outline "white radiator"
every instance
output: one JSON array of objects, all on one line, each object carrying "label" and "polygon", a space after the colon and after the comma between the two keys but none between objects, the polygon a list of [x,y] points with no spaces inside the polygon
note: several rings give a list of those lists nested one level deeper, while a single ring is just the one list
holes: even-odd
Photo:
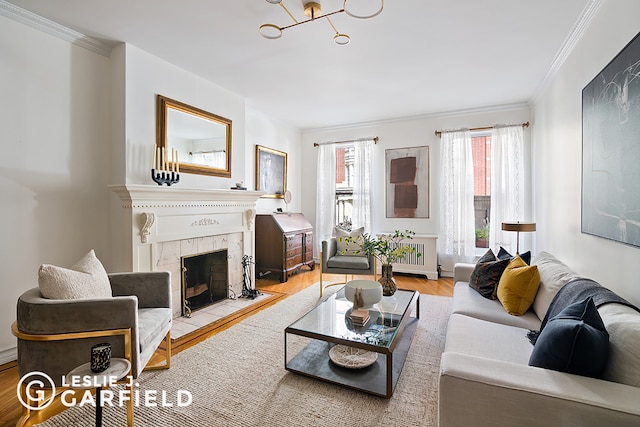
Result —
[{"label": "white radiator", "polygon": [[[393,272],[399,272],[417,274],[422,274],[431,280],[437,280],[438,276],[437,269],[437,249],[436,251],[437,236],[433,235],[414,235],[413,239],[403,241],[402,245],[412,246],[415,250],[414,253],[408,254],[402,261],[393,264]],[[381,272],[381,266],[378,262],[377,269],[379,275]],[[422,255],[420,257],[416,256],[418,252]]]}]

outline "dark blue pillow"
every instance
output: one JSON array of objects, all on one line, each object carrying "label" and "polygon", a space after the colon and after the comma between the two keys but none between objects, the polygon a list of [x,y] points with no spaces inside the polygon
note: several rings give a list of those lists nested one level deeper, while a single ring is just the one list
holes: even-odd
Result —
[{"label": "dark blue pillow", "polygon": [[[500,260],[509,259],[510,261],[513,257],[508,251],[501,246],[497,255],[497,258]],[[528,265],[530,265],[531,257],[531,253],[532,252],[528,251],[520,255],[521,259]]]},{"label": "dark blue pillow", "polygon": [[477,263],[470,277],[469,286],[474,289],[487,299],[496,299],[496,290],[501,276],[509,263],[509,259],[502,260],[498,260],[490,248],[480,259]]},{"label": "dark blue pillow", "polygon": [[529,365],[564,372],[591,377],[600,378],[605,368],[608,357],[609,347],[609,335],[596,308],[592,298],[588,297],[583,301],[568,306],[557,315],[549,320],[540,333],[529,360]]}]

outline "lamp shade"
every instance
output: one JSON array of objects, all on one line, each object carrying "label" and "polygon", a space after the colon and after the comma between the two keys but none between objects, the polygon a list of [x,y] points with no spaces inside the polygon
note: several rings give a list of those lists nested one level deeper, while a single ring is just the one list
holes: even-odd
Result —
[{"label": "lamp shade", "polygon": [[536,231],[536,223],[511,222],[502,222],[502,230],[505,231],[528,232]]}]

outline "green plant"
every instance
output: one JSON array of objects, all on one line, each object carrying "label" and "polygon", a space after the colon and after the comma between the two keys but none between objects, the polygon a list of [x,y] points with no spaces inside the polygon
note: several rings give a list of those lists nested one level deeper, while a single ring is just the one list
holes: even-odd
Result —
[{"label": "green plant", "polygon": [[489,224],[487,224],[483,227],[475,230],[475,233],[476,239],[484,239],[488,238],[489,234]]},{"label": "green plant", "polygon": [[407,254],[416,253],[417,258],[423,254],[417,252],[413,246],[400,244],[404,239],[412,239],[415,232],[408,230],[401,232],[397,230],[392,234],[382,234],[375,237],[368,233],[364,233],[355,237],[349,236],[340,238],[340,240],[345,242],[347,246],[351,244],[358,245],[359,249],[352,251],[356,254],[363,253],[367,255],[373,255],[383,265],[392,264],[405,258]]}]

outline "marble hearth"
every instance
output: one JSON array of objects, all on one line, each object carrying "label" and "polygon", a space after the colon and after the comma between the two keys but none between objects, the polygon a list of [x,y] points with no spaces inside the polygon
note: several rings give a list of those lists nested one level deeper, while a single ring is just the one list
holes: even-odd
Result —
[{"label": "marble hearth", "polygon": [[[139,185],[109,186],[120,199],[121,204],[120,215],[115,215],[113,243],[118,271],[171,271],[172,295],[172,307],[174,318],[181,317],[181,257],[194,255],[226,249],[228,256],[229,295],[241,295],[243,282],[242,263],[243,254],[255,258],[255,236],[254,225],[257,199],[264,193],[251,191],[195,189]],[[251,268],[251,281],[255,284],[255,272]]]}]

